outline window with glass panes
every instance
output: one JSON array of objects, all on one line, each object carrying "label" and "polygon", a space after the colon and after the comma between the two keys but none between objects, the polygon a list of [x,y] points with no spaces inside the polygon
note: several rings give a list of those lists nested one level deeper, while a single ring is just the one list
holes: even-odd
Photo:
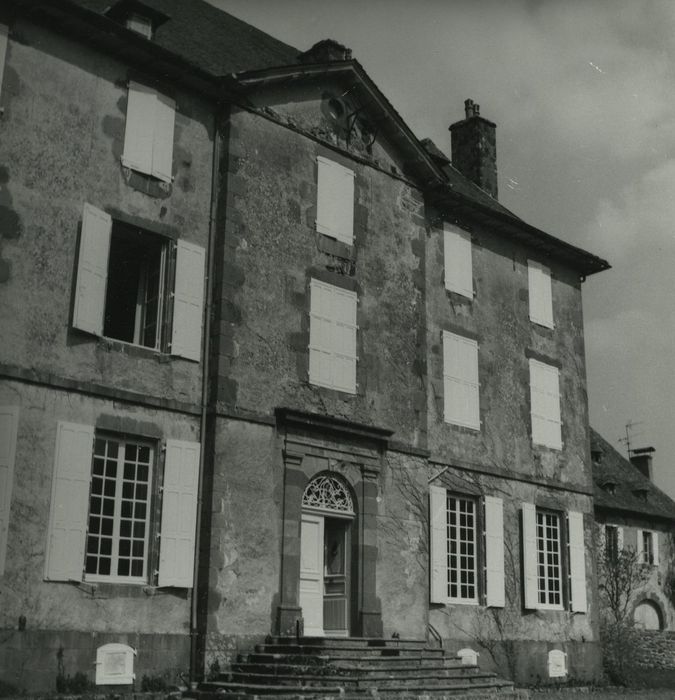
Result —
[{"label": "window with glass panes", "polygon": [[89,515],[86,548],[85,574],[88,580],[109,580],[142,581],[147,579],[147,559],[152,467],[154,456],[153,446],[145,443],[102,437],[97,437],[95,441],[89,504]]},{"label": "window with glass panes", "polygon": [[606,525],[605,528],[605,553],[608,560],[612,562],[616,562],[618,558],[619,545],[618,534],[618,527]]},{"label": "window with glass panes", "polygon": [[537,564],[537,581],[538,601],[541,606],[562,607],[561,537],[560,518],[557,514],[544,511],[536,511],[536,520]]},{"label": "window with glass panes", "polygon": [[476,505],[474,500],[448,495],[447,502],[447,554],[448,576],[448,597],[452,600],[471,602],[477,601],[477,578]]},{"label": "window with glass panes", "polygon": [[655,563],[653,537],[653,532],[644,530],[646,531],[642,531],[642,560],[644,564],[649,564],[651,565]]}]

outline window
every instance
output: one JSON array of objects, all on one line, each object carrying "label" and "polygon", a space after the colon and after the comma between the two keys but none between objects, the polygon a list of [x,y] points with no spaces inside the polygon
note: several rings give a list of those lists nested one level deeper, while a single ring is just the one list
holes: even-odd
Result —
[{"label": "window", "polygon": [[622,536],[622,528],[610,525],[606,525],[604,529],[604,534],[605,556],[611,562],[615,562],[618,560],[619,552],[623,547]]},{"label": "window", "polygon": [[530,358],[529,362],[530,374],[530,386],[532,437],[533,443],[546,446],[558,450],[562,449],[559,379],[559,370],[552,366]]},{"label": "window", "polygon": [[205,252],[203,248],[181,240],[173,241],[140,229],[112,220],[108,214],[88,204],[84,204],[73,317],[73,326],[87,332],[177,355],[196,361],[200,360]]},{"label": "window", "polygon": [[[479,576],[485,570],[484,592],[486,605],[504,606],[503,525],[503,507],[501,499],[492,497],[484,498],[484,527],[479,529],[478,516],[480,501],[474,498],[452,493],[443,488],[431,485],[430,490],[431,551],[431,602],[446,603],[478,604],[481,588]],[[485,567],[480,567],[481,548],[478,542],[482,531],[484,535],[483,548]]]},{"label": "window", "polygon": [[658,532],[647,530],[637,530],[637,548],[638,560],[642,563],[646,565],[654,566],[659,564]]},{"label": "window", "polygon": [[460,294],[473,300],[472,248],[470,234],[449,224],[444,223],[444,277],[446,289]]},{"label": "window", "polygon": [[154,450],[151,445],[109,438],[97,437],[95,442],[89,505],[88,529],[86,547],[85,572],[87,580],[114,579],[143,581],[147,578],[146,565],[150,508],[151,482],[154,459]]},{"label": "window", "polygon": [[172,164],[175,110],[175,101],[146,85],[131,81],[129,83],[124,146],[121,164],[131,169],[157,178],[168,183],[172,181]]},{"label": "window", "polygon": [[309,383],[339,390],[352,394],[356,394],[356,338],[357,326],[356,321],[357,299],[356,293],[313,279],[310,288],[310,332],[309,355]]},{"label": "window", "polygon": [[126,27],[142,35],[148,39],[152,39],[152,23],[149,18],[136,13],[131,13],[126,20]]},{"label": "window", "polygon": [[522,503],[523,543],[523,556],[525,607],[531,609],[563,609],[566,594],[571,611],[587,612],[585,565],[586,554],[583,513],[571,511],[564,513],[535,508],[534,504]]},{"label": "window", "polygon": [[316,228],[318,232],[332,237],[349,245],[353,245],[354,201],[354,171],[335,162],[319,156],[317,159],[318,165],[317,194],[317,209]]},{"label": "window", "polygon": [[8,533],[15,460],[19,410],[18,406],[0,405],[0,576],[4,574],[8,539]]},{"label": "window", "polygon": [[456,334],[443,331],[444,413],[445,422],[470,428],[480,431],[479,391],[478,370],[478,345],[476,341]]},{"label": "window", "polygon": [[546,327],[550,328],[554,328],[553,318],[551,273],[549,268],[539,263],[532,260],[528,260],[529,317],[532,321]]},{"label": "window", "polygon": [[[200,443],[166,440],[163,481],[160,490],[152,486],[159,481],[154,473],[159,470],[157,443],[131,437],[97,433],[92,426],[62,422],[58,424],[46,564],[46,579],[61,581],[76,580],[140,583],[154,582],[148,546],[161,533],[157,585],[192,587]],[[161,494],[161,524],[153,522],[154,502]]]}]

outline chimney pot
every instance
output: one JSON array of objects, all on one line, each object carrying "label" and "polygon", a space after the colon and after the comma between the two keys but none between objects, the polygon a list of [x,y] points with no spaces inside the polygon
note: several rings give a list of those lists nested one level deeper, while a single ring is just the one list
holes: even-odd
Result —
[{"label": "chimney pot", "polygon": [[452,164],[460,173],[477,185],[490,196],[497,200],[498,190],[496,156],[496,125],[480,116],[480,106],[470,99],[464,101],[465,111],[465,119],[450,126],[452,145]]}]

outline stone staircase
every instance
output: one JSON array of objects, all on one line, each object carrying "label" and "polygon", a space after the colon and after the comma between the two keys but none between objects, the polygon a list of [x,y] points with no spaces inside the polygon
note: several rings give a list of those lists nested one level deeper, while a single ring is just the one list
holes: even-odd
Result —
[{"label": "stone staircase", "polygon": [[497,698],[502,699],[522,697],[509,681],[498,679],[495,674],[483,671],[478,666],[463,664],[457,657],[448,655],[443,649],[428,648],[425,640],[304,637],[270,637],[265,644],[257,645],[254,652],[240,655],[228,671],[221,673],[218,679],[202,683],[197,690],[184,693],[184,697],[202,700],[248,700],[264,696],[289,699],[370,698],[449,698],[456,700],[463,698]]}]

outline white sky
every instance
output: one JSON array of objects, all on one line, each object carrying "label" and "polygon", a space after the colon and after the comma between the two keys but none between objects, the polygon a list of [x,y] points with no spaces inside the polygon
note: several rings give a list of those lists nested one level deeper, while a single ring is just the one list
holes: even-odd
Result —
[{"label": "white sky", "polygon": [[628,421],[640,422],[633,430],[634,446],[655,446],[655,483],[675,498],[675,471],[670,460],[675,451],[675,426],[673,420],[675,328],[675,132],[675,2],[668,0],[373,0],[210,0],[213,4],[303,51],[322,38],[334,38],[347,46],[419,138],[430,136],[446,153],[450,152],[448,125],[463,118],[463,101],[469,97],[481,105],[481,115],[496,122],[500,201],[531,224],[609,260],[614,269],[589,278],[583,287],[591,424],[616,448]]}]

